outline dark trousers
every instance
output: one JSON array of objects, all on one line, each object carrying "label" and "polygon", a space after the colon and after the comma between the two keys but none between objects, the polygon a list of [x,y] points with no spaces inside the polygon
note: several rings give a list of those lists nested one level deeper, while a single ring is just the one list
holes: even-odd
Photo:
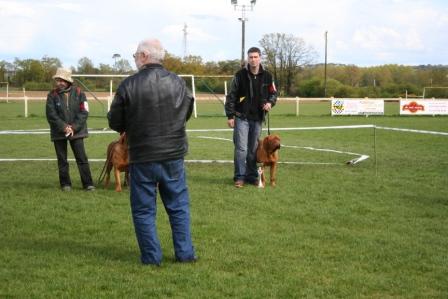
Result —
[{"label": "dark trousers", "polygon": [[71,186],[71,181],[69,171],[69,164],[67,160],[67,141],[69,141],[74,155],[76,160],[82,183],[84,189],[88,186],[93,185],[90,169],[87,156],[85,150],[84,145],[83,138],[78,139],[70,140],[55,140],[54,145],[57,157],[58,162],[59,176],[60,186]]}]

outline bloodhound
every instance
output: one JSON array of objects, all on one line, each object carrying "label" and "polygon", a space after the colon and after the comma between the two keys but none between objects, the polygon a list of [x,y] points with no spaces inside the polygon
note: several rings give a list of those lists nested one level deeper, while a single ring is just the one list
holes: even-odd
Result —
[{"label": "bloodhound", "polygon": [[265,183],[264,166],[270,166],[270,185],[275,188],[276,184],[276,178],[277,164],[279,157],[278,151],[281,145],[280,142],[280,137],[276,135],[267,135],[263,140],[259,139],[258,141],[257,154],[257,162],[262,163],[261,180],[264,187]]},{"label": "bloodhound", "polygon": [[122,190],[121,185],[120,172],[125,172],[125,180],[124,185],[126,186],[129,182],[128,166],[129,162],[128,157],[128,153],[127,140],[126,133],[122,133],[117,141],[113,141],[108,145],[107,152],[107,158],[105,164],[105,182],[104,186],[107,187],[109,183],[110,179],[110,171],[114,168],[115,186],[115,192],[121,192]]}]

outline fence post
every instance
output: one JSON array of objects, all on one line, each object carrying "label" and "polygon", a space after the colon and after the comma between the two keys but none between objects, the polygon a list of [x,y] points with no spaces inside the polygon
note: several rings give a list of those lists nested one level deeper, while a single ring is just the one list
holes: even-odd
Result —
[{"label": "fence post", "polygon": [[299,116],[299,102],[300,100],[298,99],[300,98],[296,96],[296,116]]},{"label": "fence post", "polygon": [[[227,91],[227,81],[224,81],[224,102],[226,101]],[[224,115],[226,115],[225,109],[225,105],[223,108],[224,108]]]},{"label": "fence post", "polygon": [[6,103],[9,103],[9,83],[7,83],[6,86]]},{"label": "fence post", "polygon": [[334,97],[333,96],[329,98],[330,102],[330,109],[331,117],[333,117],[333,106],[332,105]]},{"label": "fence post", "polygon": [[197,101],[196,97],[195,88],[194,75],[191,75],[192,84],[192,88],[193,98],[195,99],[193,105],[194,118],[197,118],[197,107],[196,105]]},{"label": "fence post", "polygon": [[107,111],[109,112],[111,104],[112,98],[113,82],[112,78],[110,81],[110,95],[107,101]]},{"label": "fence post", "polygon": [[26,95],[25,89],[23,86],[24,105],[25,106],[24,109],[24,113],[26,119],[28,116],[28,97]]}]

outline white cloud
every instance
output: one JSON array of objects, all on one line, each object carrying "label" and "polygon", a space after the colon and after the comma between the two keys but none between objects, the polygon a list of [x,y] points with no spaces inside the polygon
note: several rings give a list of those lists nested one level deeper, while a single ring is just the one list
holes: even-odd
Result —
[{"label": "white cloud", "polygon": [[395,47],[402,44],[402,36],[396,31],[391,28],[384,27],[370,26],[372,27],[359,29],[355,30],[353,38],[353,43],[357,46],[362,48],[374,50],[376,49],[381,51],[392,46]]},{"label": "white cloud", "polygon": [[13,1],[0,1],[0,52],[15,53],[19,54],[25,51],[29,47],[33,45],[34,39],[39,27],[35,22],[36,12],[30,7],[24,4]]},{"label": "white cloud", "polygon": [[[0,61],[6,57],[39,58],[45,55],[61,58],[64,64],[76,64],[78,59],[87,56],[97,63],[113,63],[112,56],[116,52],[132,62],[132,54],[139,41],[150,36],[159,37],[170,53],[177,55],[183,55],[183,24],[188,24],[187,49],[190,54],[200,56],[205,60],[239,59],[241,51],[241,24],[238,20],[242,12],[235,11],[228,0],[197,0],[193,1],[173,0],[158,1],[152,0],[132,0],[113,2],[102,0],[42,0],[38,1],[24,0],[0,0]],[[336,1],[322,0],[307,1],[303,0],[259,0],[252,11],[247,12],[246,35],[246,47],[256,45],[264,34],[279,32],[303,38],[308,45],[312,45],[318,51],[321,61],[324,56],[324,32],[328,29],[328,57],[330,62],[366,65],[386,63],[448,63],[446,52],[448,45],[448,2],[437,0],[340,0]]]},{"label": "white cloud", "polygon": [[26,4],[15,1],[0,1],[0,15],[2,18],[7,17],[16,17],[20,18],[27,17],[31,17],[36,15],[36,13],[33,8]]}]

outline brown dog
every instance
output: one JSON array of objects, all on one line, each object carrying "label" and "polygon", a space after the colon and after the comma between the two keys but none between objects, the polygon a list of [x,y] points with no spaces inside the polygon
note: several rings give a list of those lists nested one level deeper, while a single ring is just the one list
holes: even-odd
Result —
[{"label": "brown dog", "polygon": [[127,140],[126,133],[122,133],[118,141],[114,141],[109,144],[107,150],[107,158],[105,164],[105,182],[104,186],[106,187],[109,185],[110,177],[110,171],[114,168],[115,186],[115,192],[121,192],[122,190],[121,185],[120,172],[125,172],[125,180],[124,185],[128,185],[129,181],[128,166],[129,162],[128,157],[128,153]]},{"label": "brown dog", "polygon": [[257,156],[257,162],[262,164],[261,180],[264,187],[265,183],[264,166],[270,166],[270,185],[275,188],[276,184],[276,180],[277,164],[279,157],[278,151],[281,145],[280,141],[280,137],[276,135],[268,135],[262,140],[258,139]]}]

